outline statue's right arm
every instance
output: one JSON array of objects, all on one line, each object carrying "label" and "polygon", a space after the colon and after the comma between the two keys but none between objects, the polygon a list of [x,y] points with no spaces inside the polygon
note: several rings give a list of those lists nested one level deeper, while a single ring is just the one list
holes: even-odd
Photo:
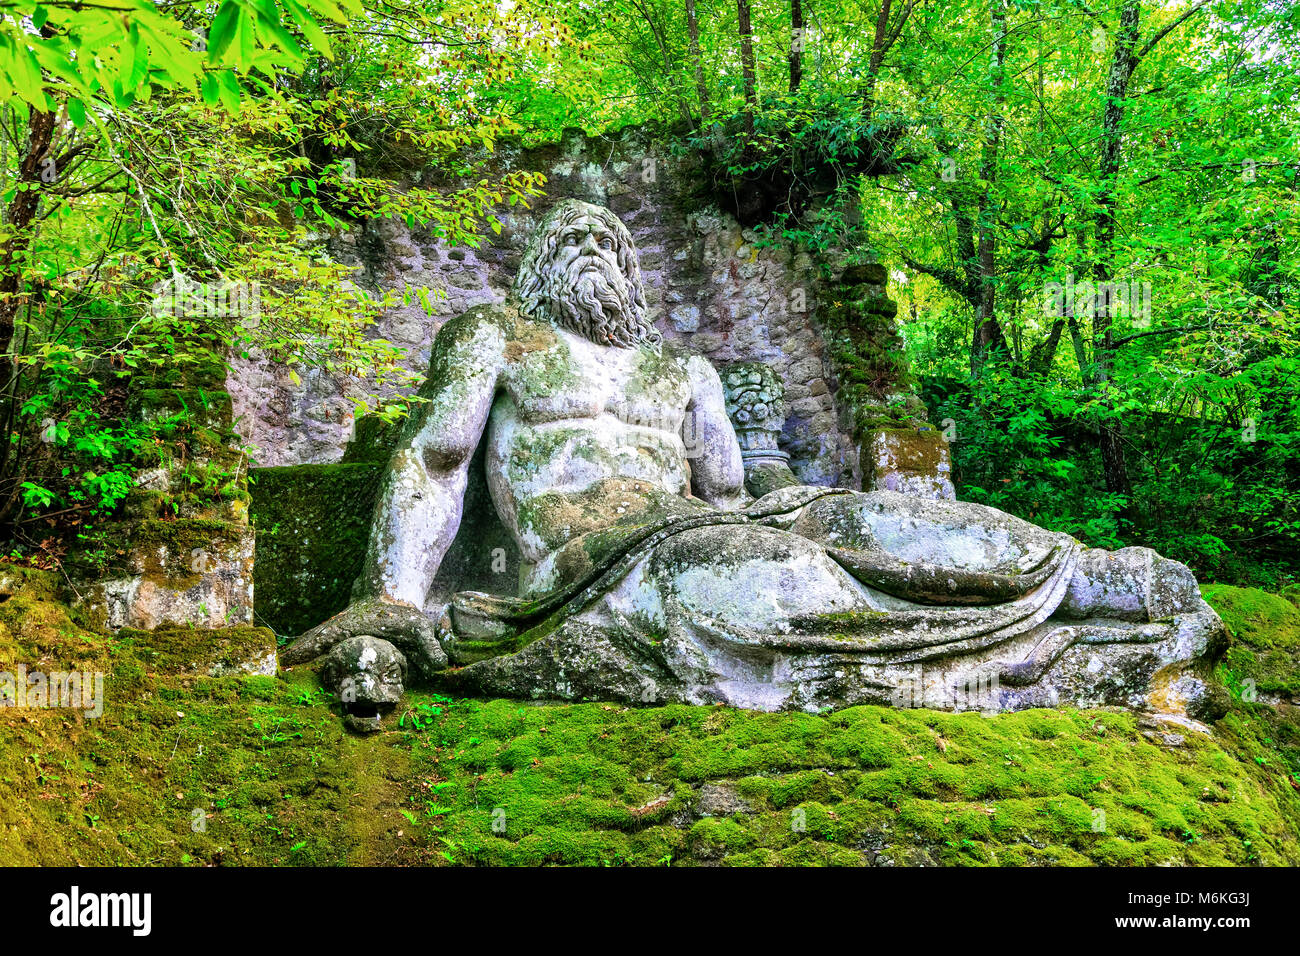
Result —
[{"label": "statue's right arm", "polygon": [[366,561],[353,595],[355,600],[378,599],[422,609],[429,587],[459,527],[470,460],[485,429],[505,363],[505,335],[490,312],[472,312],[444,324],[435,339],[429,377],[420,394],[429,400],[414,411],[419,417],[394,454],[382,484],[372,524]]}]

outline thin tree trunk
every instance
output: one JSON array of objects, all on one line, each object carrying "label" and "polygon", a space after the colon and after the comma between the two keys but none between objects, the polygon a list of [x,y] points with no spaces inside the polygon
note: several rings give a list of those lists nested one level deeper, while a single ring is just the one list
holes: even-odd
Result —
[{"label": "thin tree trunk", "polygon": [[1121,163],[1122,130],[1128,86],[1138,62],[1136,50],[1139,36],[1140,0],[1124,0],[1112,63],[1108,72],[1099,165],[1100,189],[1094,223],[1095,257],[1092,271],[1100,294],[1095,298],[1092,319],[1094,349],[1093,378],[1109,415],[1100,423],[1099,445],[1107,491],[1130,496],[1132,490],[1125,457],[1120,425],[1114,413],[1114,402],[1109,396],[1115,361],[1115,346],[1112,318],[1113,298],[1101,291],[1114,277],[1113,249],[1116,225],[1116,186]]},{"label": "thin tree trunk", "polygon": [[8,240],[0,247],[0,382],[6,389],[0,397],[0,474],[7,473],[10,447],[9,433],[13,424],[18,367],[12,353],[17,314],[22,304],[22,271],[32,239],[42,193],[41,175],[52,144],[55,127],[55,113],[31,108],[28,123],[27,148],[20,161],[17,177],[18,189],[4,214],[10,232]]},{"label": "thin tree trunk", "polygon": [[7,354],[13,337],[15,318],[20,305],[18,294],[21,288],[21,261],[29,248],[32,236],[32,225],[37,215],[41,197],[41,173],[53,139],[55,113],[32,109],[28,125],[27,149],[20,162],[17,178],[18,190],[7,208],[5,219],[11,230],[9,238],[0,248],[0,354]]},{"label": "thin tree trunk", "polygon": [[749,0],[737,0],[738,18],[738,28],[741,44],[741,58],[743,87],[745,103],[745,128],[747,140],[752,140],[754,133],[754,118],[758,107],[756,91],[756,70],[752,36],[751,11]]},{"label": "thin tree trunk", "polygon": [[802,54],[804,43],[804,24],[801,0],[791,0],[791,40],[789,58],[789,90],[792,94],[797,91],[801,83],[802,77]]},{"label": "thin tree trunk", "polygon": [[692,60],[696,90],[702,123],[709,122],[711,113],[708,90],[705,84],[701,51],[699,39],[699,27],[695,0],[686,0],[686,10],[689,44],[689,54]]},{"label": "thin tree trunk", "polygon": [[[1111,65],[1108,73],[1099,166],[1100,186],[1094,223],[1095,258],[1092,275],[1100,288],[1114,281],[1113,255],[1116,226],[1117,184],[1122,158],[1122,129],[1130,81],[1142,58],[1177,27],[1209,5],[1209,0],[1199,0],[1156,31],[1140,48],[1140,0],[1124,0]],[[1113,297],[1101,291],[1094,312],[1093,332],[1094,352],[1094,379],[1104,405],[1111,413],[1101,424],[1100,447],[1107,487],[1112,492],[1131,495],[1131,488],[1118,421],[1114,414],[1110,391],[1117,349],[1112,326]]]},{"label": "thin tree trunk", "polygon": [[996,255],[996,201],[992,191],[996,187],[1003,120],[1001,114],[1004,98],[1002,91],[1006,28],[1006,12],[1000,2],[995,2],[991,14],[991,26],[993,35],[990,74],[990,104],[986,122],[985,142],[982,149],[980,177],[982,183],[977,215],[979,294],[971,351],[971,372],[976,376],[981,374],[991,355],[1007,350],[1006,338],[996,315],[997,266]]},{"label": "thin tree trunk", "polygon": [[1086,341],[1081,327],[1075,315],[1069,315],[1067,323],[1073,348],[1078,366],[1085,382],[1090,380],[1091,373],[1090,369],[1091,359],[1088,353]]},{"label": "thin tree trunk", "polygon": [[1031,347],[1029,355],[1028,366],[1031,372],[1038,374],[1046,374],[1053,364],[1066,323],[1064,316],[1055,319],[1048,335],[1042,340]]},{"label": "thin tree trunk", "polygon": [[869,120],[873,114],[876,88],[880,66],[887,49],[888,25],[893,0],[881,0],[876,21],[867,73],[862,92],[863,105],[862,110],[864,118]]},{"label": "thin tree trunk", "polygon": [[[9,237],[0,248],[0,389],[0,476],[10,476],[15,468],[14,455],[15,447],[10,438],[17,416],[20,383],[16,344],[14,340],[18,311],[24,304],[22,273],[33,238],[45,183],[42,175],[49,167],[56,128],[56,113],[28,106],[26,151],[18,156],[19,165],[15,185],[17,190],[3,216]],[[0,520],[7,520],[17,498],[11,492],[0,509]],[[48,41],[54,34],[54,28],[47,22],[39,30],[40,37]],[[10,109],[5,109],[5,119],[10,118]],[[53,169],[56,178],[60,170]]]},{"label": "thin tree trunk", "polygon": [[693,120],[686,98],[682,95],[672,51],[662,30],[651,9],[638,0],[632,0],[633,4],[641,13],[660,51],[663,74],[668,77],[682,120],[689,125]]}]

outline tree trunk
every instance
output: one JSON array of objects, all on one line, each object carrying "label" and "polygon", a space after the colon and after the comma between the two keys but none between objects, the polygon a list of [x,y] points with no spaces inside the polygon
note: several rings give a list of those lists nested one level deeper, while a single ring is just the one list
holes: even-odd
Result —
[{"label": "tree trunk", "polygon": [[1002,91],[1006,28],[1006,12],[1000,2],[995,2],[991,12],[992,52],[989,80],[990,84],[990,103],[986,121],[986,134],[982,150],[980,174],[981,190],[976,221],[977,235],[978,301],[971,350],[971,370],[973,375],[980,376],[991,355],[1008,350],[1005,336],[996,314],[997,267],[996,254],[996,234],[997,202],[993,193],[996,186],[1003,120],[1001,114],[1004,98]]},{"label": "tree trunk", "polygon": [[757,111],[756,78],[756,69],[752,38],[751,10],[749,0],[737,0],[738,18],[738,28],[741,44],[741,58],[743,87],[745,103],[745,129],[748,142],[754,136],[754,118]]},{"label": "tree trunk", "polygon": [[888,46],[888,24],[893,0],[881,0],[876,21],[867,73],[862,92],[863,105],[862,112],[865,119],[869,120],[873,113],[876,87],[878,79],[879,70]]},{"label": "tree trunk", "polygon": [[[0,390],[0,475],[9,475],[12,466],[11,451],[14,447],[10,437],[16,419],[19,369],[16,359],[12,355],[17,314],[24,303],[22,275],[40,207],[43,182],[41,176],[50,153],[55,129],[55,113],[30,108],[26,151],[21,156],[16,180],[20,188],[5,211],[5,222],[10,230],[9,237],[0,249]],[[11,495],[3,504],[0,513],[7,516],[15,499]]]},{"label": "tree trunk", "polygon": [[[1139,36],[1140,0],[1124,0],[1112,63],[1108,72],[1099,165],[1100,188],[1094,222],[1095,256],[1092,274],[1100,290],[1114,279],[1113,249],[1116,225],[1116,186],[1121,163],[1122,130],[1128,86],[1138,62],[1136,50]],[[1099,443],[1107,491],[1130,496],[1132,489],[1128,473],[1120,427],[1109,392],[1113,376],[1116,350],[1112,320],[1113,301],[1111,295],[1099,294],[1093,303],[1093,383],[1102,394],[1102,403],[1108,414],[1100,424]]]},{"label": "tree trunk", "polygon": [[27,148],[21,159],[17,177],[18,190],[7,208],[5,221],[12,231],[8,239],[0,249],[0,354],[7,354],[13,337],[16,316],[20,306],[21,268],[32,237],[32,226],[39,210],[44,162],[52,142],[55,123],[55,113],[31,109],[28,125]]},{"label": "tree trunk", "polygon": [[791,0],[791,42],[789,56],[789,90],[792,94],[797,91],[801,83],[802,77],[802,54],[804,43],[804,24],[801,0]]},{"label": "tree trunk", "polygon": [[705,84],[701,50],[699,40],[699,28],[695,0],[686,0],[686,10],[689,44],[689,53],[693,65],[694,77],[702,124],[710,121],[710,109],[708,89]]}]

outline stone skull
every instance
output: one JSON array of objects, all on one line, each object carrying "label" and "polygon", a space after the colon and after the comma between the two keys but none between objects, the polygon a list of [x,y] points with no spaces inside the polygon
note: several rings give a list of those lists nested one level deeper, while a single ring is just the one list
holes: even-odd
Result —
[{"label": "stone skull", "polygon": [[335,645],[323,660],[320,675],[324,684],[338,694],[342,704],[345,721],[351,729],[361,732],[373,732],[380,729],[383,718],[396,707],[402,696],[408,669],[406,657],[386,640],[368,635],[359,635],[342,641]]}]

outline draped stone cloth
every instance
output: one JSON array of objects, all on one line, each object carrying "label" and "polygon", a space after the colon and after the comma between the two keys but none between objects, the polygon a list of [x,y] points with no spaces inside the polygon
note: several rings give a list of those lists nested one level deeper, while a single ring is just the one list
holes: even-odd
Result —
[{"label": "draped stone cloth", "polygon": [[[839,566],[867,587],[873,609],[791,618],[788,629],[760,632],[729,624],[718,635],[731,643],[793,651],[860,654],[883,664],[910,663],[991,647],[1038,627],[1054,613],[1065,597],[1082,547],[1068,536],[1047,531],[1006,516],[1014,525],[1002,535],[988,533],[987,509],[972,517],[969,504],[916,499],[896,494],[863,495],[841,489],[798,487],[778,489],[739,512],[722,512],[682,499],[670,499],[654,521],[629,523],[583,536],[565,547],[584,551],[590,565],[555,589],[533,597],[513,598],[468,591],[456,594],[451,606],[451,626],[457,632],[498,638],[502,650],[521,648],[559,628],[611,591],[661,544],[687,531],[733,525],[791,528],[801,537],[819,543]],[[965,566],[924,560],[915,544],[941,536],[945,554],[967,554]],[[979,540],[963,550],[962,533],[968,524]],[[719,624],[695,619],[695,625],[718,630]],[[852,515],[853,505],[869,514]]]}]

